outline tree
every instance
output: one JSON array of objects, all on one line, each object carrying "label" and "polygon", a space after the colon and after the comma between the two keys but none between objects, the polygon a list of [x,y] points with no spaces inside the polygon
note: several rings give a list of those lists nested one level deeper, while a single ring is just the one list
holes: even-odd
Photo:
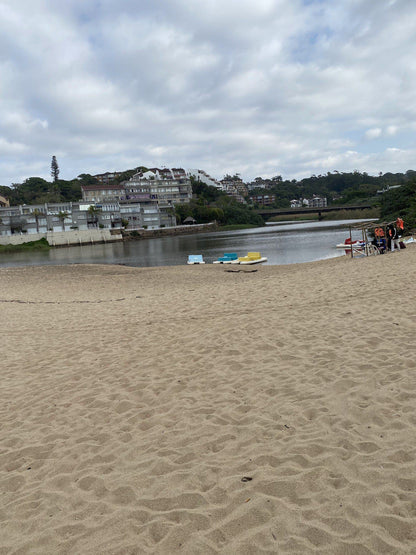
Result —
[{"label": "tree", "polygon": [[52,178],[55,183],[58,179],[59,173],[59,167],[56,158],[56,156],[52,156],[51,169],[51,174]]},{"label": "tree", "polygon": [[65,231],[65,220],[68,216],[68,212],[62,211],[60,211],[57,216],[61,222],[62,226],[62,230]]},{"label": "tree", "polygon": [[416,178],[398,188],[392,189],[383,194],[381,200],[381,219],[385,221],[393,221],[399,216],[404,220],[405,226],[405,233],[416,229]]},{"label": "tree", "polygon": [[10,225],[12,234],[16,233],[20,233],[24,232],[24,229],[27,223],[26,219],[22,218],[20,215],[16,215],[11,217]]},{"label": "tree", "polygon": [[88,218],[89,222],[87,223],[92,223],[97,228],[98,216],[101,212],[101,209],[93,205],[90,205],[88,209]]},{"label": "tree", "polygon": [[33,213],[32,213],[35,218],[36,224],[36,230],[38,234],[39,232],[39,219],[42,214],[42,212],[38,209],[37,208],[33,210]]},{"label": "tree", "polygon": [[83,173],[79,175],[78,175],[77,179],[80,183],[80,185],[91,185],[98,184],[99,180],[90,174],[87,174]]}]

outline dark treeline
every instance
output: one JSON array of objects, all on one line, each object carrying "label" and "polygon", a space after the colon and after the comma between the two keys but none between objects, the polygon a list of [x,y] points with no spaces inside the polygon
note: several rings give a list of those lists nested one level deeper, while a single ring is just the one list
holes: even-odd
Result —
[{"label": "dark treeline", "polygon": [[[75,202],[82,199],[81,186],[84,185],[99,184],[98,180],[90,174],[82,174],[72,180],[55,179],[51,182],[45,180],[39,177],[30,177],[23,182],[14,184],[10,187],[0,186],[0,194],[8,199],[11,205],[28,204],[33,204],[71,201]],[[115,184],[129,179],[138,171],[146,168],[140,167],[135,169],[125,171],[120,176],[113,180]]]},{"label": "dark treeline", "polygon": [[50,182],[38,177],[30,177],[20,184],[14,184],[10,187],[0,186],[0,194],[7,198],[11,205],[48,203],[70,201],[78,201],[82,198],[81,189],[81,184],[86,184],[99,183],[95,178],[87,174],[83,174],[77,178],[69,181],[60,179]]}]

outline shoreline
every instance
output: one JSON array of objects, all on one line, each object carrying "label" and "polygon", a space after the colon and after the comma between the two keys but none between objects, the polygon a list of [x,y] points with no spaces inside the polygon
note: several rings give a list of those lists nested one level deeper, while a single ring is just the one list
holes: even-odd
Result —
[{"label": "shoreline", "polygon": [[345,257],[288,265],[247,267],[236,273],[221,265],[148,267],[143,268],[114,265],[73,265],[0,268],[3,352],[0,383],[2,440],[0,475],[2,536],[0,546],[5,552],[80,553],[182,553],[197,554],[226,553],[412,553],[416,540],[415,481],[416,441],[414,347],[416,332],[414,282],[416,248],[411,244],[403,252],[351,260]]}]

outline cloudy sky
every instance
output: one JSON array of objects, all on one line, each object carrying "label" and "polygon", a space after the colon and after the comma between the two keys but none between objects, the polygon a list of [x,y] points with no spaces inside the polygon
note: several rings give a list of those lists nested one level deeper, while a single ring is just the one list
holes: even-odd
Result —
[{"label": "cloudy sky", "polygon": [[141,165],[203,169],[215,177],[238,172],[245,180],[276,175],[291,179],[334,171],[401,172],[416,168],[416,2],[409,0],[67,0],[0,0],[0,185],[10,185],[34,175],[50,179],[51,155],[56,155],[63,179],[72,179],[82,173],[98,173],[132,168]]}]

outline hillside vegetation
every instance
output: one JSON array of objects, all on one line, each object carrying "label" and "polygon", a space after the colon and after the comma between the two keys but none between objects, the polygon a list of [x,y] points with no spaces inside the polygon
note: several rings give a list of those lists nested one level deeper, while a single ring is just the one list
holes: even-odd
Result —
[{"label": "hillside vegetation", "polygon": [[[280,176],[270,179],[255,178],[259,186],[250,192],[246,206],[239,203],[215,187],[211,187],[191,178],[194,197],[190,204],[176,206],[175,210],[179,224],[189,216],[193,217],[197,222],[202,223],[215,220],[224,225],[263,225],[263,221],[255,211],[256,205],[251,203],[250,196],[262,194],[275,195],[275,201],[270,208],[289,208],[291,199],[309,198],[315,195],[326,197],[329,205],[368,204],[374,208],[374,214],[380,209],[382,219],[395,219],[399,215],[403,218],[408,229],[416,229],[416,202],[415,197],[416,171],[410,170],[404,173],[389,173],[373,176],[356,171],[348,173],[329,172],[325,175],[313,176],[299,180],[282,180]],[[10,187],[0,186],[0,194],[9,199],[11,205],[26,204],[35,204],[47,202],[80,201],[81,197],[81,185],[98,184],[97,179],[88,174],[82,174],[72,180],[58,180],[50,182],[38,177],[30,177],[22,183],[14,184]],[[115,181],[120,182],[128,179],[139,169],[146,169],[143,165],[139,168],[127,170]]]},{"label": "hillside vegetation", "polygon": [[383,194],[381,201],[381,220],[386,221],[394,221],[399,216],[403,219],[405,226],[405,234],[416,230],[416,179],[413,180],[399,188],[391,190]]},{"label": "hillside vegetation", "polygon": [[357,171],[347,173],[337,172],[329,172],[325,175],[313,176],[299,180],[281,180],[280,176],[270,179],[256,178],[253,183],[259,182],[259,186],[249,194],[253,195],[270,194],[275,195],[276,200],[271,206],[275,208],[289,208],[291,199],[310,198],[315,195],[327,198],[328,205],[340,205],[361,204],[380,205],[381,195],[377,192],[387,190],[391,187],[404,185],[416,178],[416,171],[409,170],[405,173],[388,173],[377,176],[370,176],[365,172],[361,173]]}]

